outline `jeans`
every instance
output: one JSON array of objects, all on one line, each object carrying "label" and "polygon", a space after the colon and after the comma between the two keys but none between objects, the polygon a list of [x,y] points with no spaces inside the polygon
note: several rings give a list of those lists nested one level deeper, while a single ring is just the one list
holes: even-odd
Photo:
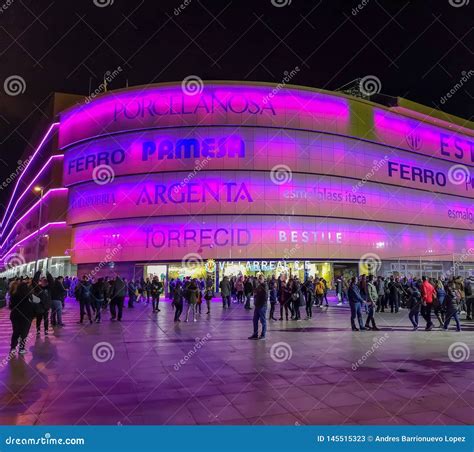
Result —
[{"label": "jeans", "polygon": [[468,319],[472,318],[473,306],[474,298],[472,297],[467,297],[466,300],[466,305],[467,319]]},{"label": "jeans", "polygon": [[352,328],[356,328],[355,322],[355,318],[357,317],[360,329],[364,329],[363,318],[362,320],[361,304],[360,302],[356,302],[354,303],[350,303],[351,315],[351,324]]},{"label": "jeans", "polygon": [[91,313],[91,303],[89,299],[85,300],[80,300],[80,322],[82,323],[84,319],[86,312],[88,317],[88,318],[91,322],[92,318]]},{"label": "jeans", "polygon": [[251,297],[251,293],[246,293],[248,294],[245,294],[246,301],[245,302],[245,306],[243,306],[247,309],[251,309],[251,303],[250,305]]},{"label": "jeans", "polygon": [[62,301],[60,300],[52,300],[51,321],[52,326],[58,325],[62,325]]},{"label": "jeans", "polygon": [[159,311],[159,302],[160,296],[159,294],[157,295],[153,295],[152,299],[153,311]]},{"label": "jeans", "polygon": [[224,308],[229,307],[230,309],[231,299],[230,295],[222,295],[222,299],[223,305]]},{"label": "jeans", "polygon": [[36,327],[38,332],[39,332],[41,328],[41,323],[43,319],[44,324],[44,328],[45,332],[48,331],[49,325],[49,310],[46,310],[45,312],[41,314],[37,314],[36,319]]},{"label": "jeans", "polygon": [[376,326],[374,316],[374,305],[368,305],[367,308],[367,314],[368,314],[365,325],[368,327],[372,324],[372,328],[376,328]]},{"label": "jeans", "polygon": [[180,318],[180,316],[183,310],[183,303],[175,303],[175,310],[174,321],[177,322]]},{"label": "jeans", "polygon": [[253,321],[253,330],[254,328],[253,334],[254,336],[258,336],[258,322],[262,323],[262,328],[261,337],[265,337],[266,333],[266,329],[267,325],[266,320],[266,310],[267,310],[266,306],[262,306],[264,307],[255,308],[254,312]]},{"label": "jeans", "polygon": [[312,310],[313,300],[311,296],[308,296],[306,303],[306,314],[308,318],[312,318]]},{"label": "jeans", "polygon": [[276,302],[271,302],[270,305],[270,311],[269,318],[272,319],[274,318],[275,308]]},{"label": "jeans", "polygon": [[285,304],[280,304],[280,318],[283,319],[283,310],[285,310],[286,318],[287,321],[289,317],[289,312],[290,310],[288,304],[289,303],[283,303]]},{"label": "jeans", "polygon": [[134,306],[135,300],[136,302],[136,297],[135,293],[130,293],[132,294],[129,294],[128,304],[128,308],[133,308]]},{"label": "jeans", "polygon": [[116,313],[118,310],[117,320],[121,321],[123,312],[124,297],[113,297],[110,303],[110,306],[111,318],[114,319],[116,318]]},{"label": "jeans", "polygon": [[426,304],[426,306],[423,306],[422,309],[421,313],[426,322],[426,329],[427,329],[433,326],[433,324],[431,320],[431,316],[432,304],[430,303],[431,304]]},{"label": "jeans", "polygon": [[238,291],[237,294],[237,299],[238,303],[243,303],[244,293],[243,291]]},{"label": "jeans", "polygon": [[94,306],[96,314],[95,319],[96,321],[100,321],[101,319],[101,310],[104,304],[105,299],[95,299],[93,303],[94,303]]},{"label": "jeans", "polygon": [[460,331],[461,329],[459,318],[459,314],[457,310],[455,311],[451,311],[447,313],[445,322],[444,323],[444,328],[445,330],[448,329],[451,319],[454,319],[456,324],[456,327],[457,331]]},{"label": "jeans", "polygon": [[409,313],[409,318],[413,326],[417,328],[419,324],[419,314],[420,312],[418,307],[414,309],[411,309]]},{"label": "jeans", "polygon": [[399,311],[400,303],[400,298],[398,294],[396,294],[391,296],[390,297],[390,306],[392,314],[394,312],[398,313],[397,312]]}]

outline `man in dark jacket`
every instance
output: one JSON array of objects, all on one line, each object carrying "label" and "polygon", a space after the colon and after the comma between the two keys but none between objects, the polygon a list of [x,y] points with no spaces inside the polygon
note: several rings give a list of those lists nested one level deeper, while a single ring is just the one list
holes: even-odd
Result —
[{"label": "man in dark jacket", "polygon": [[348,296],[351,312],[351,325],[353,331],[359,331],[355,323],[355,318],[357,317],[360,329],[361,330],[365,330],[365,329],[362,317],[361,306],[365,301],[362,297],[358,286],[356,281],[356,277],[352,277],[349,287],[348,292]]},{"label": "man in dark jacket", "polygon": [[79,324],[82,324],[86,313],[91,324],[93,323],[92,318],[91,312],[92,294],[92,284],[85,274],[80,283],[76,286],[75,293],[76,300],[78,300],[80,304],[80,319]]},{"label": "man in dark jacket", "polygon": [[466,309],[467,315],[466,320],[472,320],[472,316],[474,301],[474,292],[473,287],[474,285],[470,278],[466,278],[464,281],[464,289],[466,301]]},{"label": "man in dark jacket", "polygon": [[39,302],[36,310],[36,323],[37,335],[40,336],[41,323],[44,322],[44,333],[47,337],[49,326],[49,313],[52,305],[51,290],[54,284],[54,280],[52,276],[48,271],[46,274],[46,278],[44,277],[40,279],[41,271],[35,273],[32,283],[33,295],[39,298]]},{"label": "man in dark jacket", "polygon": [[[266,313],[268,297],[268,287],[266,283],[263,275],[260,275],[258,279],[258,283],[254,293],[254,308],[253,325],[253,335],[248,338],[250,339],[265,339],[266,331]],[[260,321],[262,325],[262,331],[260,337],[258,335],[258,322]]]},{"label": "man in dark jacket", "polygon": [[112,288],[111,302],[110,303],[111,320],[116,320],[121,321],[122,319],[124,300],[126,295],[127,289],[125,283],[121,277],[117,275],[114,281]]},{"label": "man in dark jacket", "polygon": [[51,315],[51,323],[53,327],[57,325],[61,327],[64,326],[62,320],[62,311],[64,304],[64,300],[66,296],[67,291],[63,284],[63,277],[59,276],[54,282],[51,289],[52,306]]}]

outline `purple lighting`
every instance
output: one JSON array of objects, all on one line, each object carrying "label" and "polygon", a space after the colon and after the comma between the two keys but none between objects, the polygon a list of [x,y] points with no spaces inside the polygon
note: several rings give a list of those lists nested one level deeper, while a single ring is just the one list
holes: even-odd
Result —
[{"label": "purple lighting", "polygon": [[67,193],[69,189],[65,188],[56,188],[54,189],[48,190],[45,194],[42,199],[38,200],[32,207],[17,220],[6,237],[3,242],[0,246],[1,249],[3,249],[6,243],[13,232],[18,225],[42,202],[45,202],[48,197],[54,194],[59,193]]},{"label": "purple lighting", "polygon": [[[10,197],[10,199],[4,214],[4,216],[0,224],[0,227],[4,226],[5,218],[7,214],[11,204],[14,198],[19,184],[24,175],[27,171],[30,165],[37,155],[46,141],[49,139],[50,135],[53,131],[59,124],[59,121],[51,125],[38,146],[35,151],[33,155],[24,169],[18,178],[13,191]],[[14,210],[16,206],[16,203],[15,205]]]},{"label": "purple lighting", "polygon": [[[60,154],[54,155],[48,159],[48,160],[28,186],[23,192],[18,199],[15,204],[8,218],[2,226],[2,230],[0,232],[0,239],[7,229],[8,224],[10,221],[19,203],[27,193],[31,191],[31,189],[36,182],[40,177],[45,170],[50,164],[54,160],[58,159],[62,159],[65,155]],[[12,197],[10,200],[11,201]]]}]

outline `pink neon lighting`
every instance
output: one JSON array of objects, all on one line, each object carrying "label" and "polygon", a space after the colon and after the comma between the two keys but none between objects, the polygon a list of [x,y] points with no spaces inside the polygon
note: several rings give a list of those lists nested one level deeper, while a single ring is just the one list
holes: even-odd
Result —
[{"label": "pink neon lighting", "polygon": [[[4,247],[7,241],[19,223],[33,210],[42,202],[41,199],[40,199],[18,220],[16,222],[3,242],[0,246],[1,250]],[[62,192],[67,193],[68,189],[66,188],[57,188],[53,189],[50,189],[43,197],[43,203],[49,195],[55,193]]]},{"label": "pink neon lighting", "polygon": [[52,160],[57,159],[61,159],[65,156],[61,154],[57,154],[59,155],[54,155],[51,157],[49,159],[42,168],[32,181],[24,191],[15,204],[9,217],[6,221],[2,228],[2,231],[0,231],[0,238],[1,238],[6,230],[7,226],[13,215],[17,206],[24,196],[25,194],[31,190],[31,188],[35,183],[47,167],[48,167]]},{"label": "pink neon lighting", "polygon": [[61,221],[63,222],[52,222],[47,224],[43,226],[39,229],[35,231],[15,244],[10,248],[8,254],[3,257],[3,261],[6,262],[8,258],[11,251],[15,248],[19,246],[23,243],[36,235],[46,229],[50,227],[67,226],[65,221]]},{"label": "pink neon lighting", "polygon": [[0,226],[3,226],[4,222],[10,206],[14,198],[16,191],[21,180],[24,175],[27,171],[30,165],[37,155],[44,144],[48,139],[52,131],[61,123],[56,122],[51,125],[38,146],[35,151],[32,157],[29,161],[27,165],[18,178],[8,204],[3,218],[0,224]]}]

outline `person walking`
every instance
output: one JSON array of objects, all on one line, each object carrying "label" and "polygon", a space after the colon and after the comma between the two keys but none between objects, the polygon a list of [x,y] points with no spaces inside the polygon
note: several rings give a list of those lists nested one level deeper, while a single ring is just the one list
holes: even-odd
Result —
[{"label": "person walking", "polygon": [[230,308],[231,299],[231,285],[228,277],[224,276],[223,280],[220,283],[220,288],[222,299],[223,305],[223,309]]},{"label": "person walking", "polygon": [[356,317],[357,317],[360,330],[365,330],[365,329],[362,317],[362,313],[361,309],[364,302],[364,300],[361,296],[356,277],[352,277],[351,280],[348,291],[348,296],[351,313],[351,326],[353,331],[360,331],[356,326],[355,321]]},{"label": "person walking", "polygon": [[277,281],[274,274],[271,278],[268,283],[268,284],[270,303],[270,310],[269,319],[276,321],[277,320],[274,316],[275,312],[275,308],[278,296],[277,295]]},{"label": "person walking", "polygon": [[316,278],[315,287],[316,301],[316,305],[321,308],[323,306],[324,288],[324,283],[323,283],[321,278],[317,279]]},{"label": "person walking", "polygon": [[193,314],[193,321],[195,322],[197,321],[196,316],[196,307],[198,299],[199,293],[199,289],[196,283],[196,280],[192,279],[194,280],[190,281],[185,291],[185,298],[187,302],[187,308],[186,313],[185,322],[189,322],[189,314],[191,310]]},{"label": "person walking", "polygon": [[448,330],[451,319],[454,319],[456,326],[456,331],[461,332],[461,327],[459,318],[459,314],[461,307],[461,295],[454,281],[449,281],[446,287],[446,296],[445,300],[446,304],[446,319],[444,323],[443,328],[446,332]]},{"label": "person walking", "polygon": [[421,313],[426,322],[425,330],[430,332],[433,328],[433,324],[431,320],[431,314],[433,303],[434,297],[435,299],[436,293],[435,288],[431,285],[426,276],[423,276],[422,279],[421,291],[422,299],[422,304]]},{"label": "person walking", "polygon": [[[268,287],[265,280],[264,276],[260,275],[258,278],[258,283],[254,293],[254,304],[253,327],[253,334],[247,339],[265,339],[266,335],[266,330],[267,326],[266,321],[266,314],[268,298]],[[258,334],[259,321],[262,326],[260,337]]]},{"label": "person walking", "polygon": [[101,322],[101,317],[102,309],[104,305],[107,295],[107,291],[105,281],[104,283],[104,278],[99,278],[92,286],[92,302],[95,308],[95,320],[96,324]]},{"label": "person walking", "polygon": [[471,321],[472,319],[473,308],[474,302],[474,298],[473,281],[471,280],[472,276],[471,278],[466,278],[464,281],[464,289],[466,300],[466,320]]},{"label": "person walking", "polygon": [[51,324],[54,328],[56,326],[63,327],[64,325],[62,321],[62,312],[67,291],[63,284],[63,278],[64,277],[60,276],[55,279],[51,289],[52,306],[51,313]]},{"label": "person walking", "polygon": [[49,331],[49,313],[52,305],[51,292],[51,288],[54,284],[54,280],[52,276],[49,272],[46,273],[46,277],[40,278],[41,274],[41,270],[35,273],[32,283],[33,295],[39,298],[39,302],[37,307],[36,322],[37,336],[40,336],[42,322],[44,326],[44,335],[48,337]]},{"label": "person walking", "polygon": [[80,317],[79,324],[83,324],[84,319],[86,312],[90,323],[93,324],[91,311],[92,295],[92,284],[85,274],[82,279],[75,289],[75,294],[76,300],[78,300],[80,304]]},{"label": "person walking", "polygon": [[306,304],[306,318],[307,320],[312,318],[312,308],[314,301],[314,289],[313,278],[314,277],[310,276],[303,286],[305,289],[304,296],[305,294]]},{"label": "person walking", "polygon": [[416,331],[419,325],[419,316],[422,304],[420,286],[417,280],[414,278],[411,284],[407,290],[408,295],[408,299],[409,319],[413,326],[413,330]]},{"label": "person walking", "polygon": [[369,275],[367,279],[367,316],[365,324],[365,328],[369,330],[371,329],[374,331],[380,331],[376,325],[374,317],[375,310],[377,305],[378,297],[378,293],[377,289],[374,284],[373,275]]},{"label": "person walking", "polygon": [[118,274],[113,282],[110,305],[111,319],[112,320],[122,321],[123,311],[124,302],[127,290],[125,283],[121,277]]},{"label": "person walking", "polygon": [[248,310],[252,309],[251,308],[251,297],[253,293],[254,289],[251,279],[248,277],[245,278],[244,285],[245,304],[244,308]]},{"label": "person walking", "polygon": [[159,279],[157,276],[154,276],[151,283],[151,293],[153,312],[156,313],[160,312],[159,306],[160,296],[163,291],[163,284]]},{"label": "person walking", "polygon": [[128,297],[128,308],[134,308],[134,305],[137,298],[137,287],[133,279],[130,279],[130,280],[127,285]]},{"label": "person walking", "polygon": [[14,355],[19,342],[19,349],[18,353],[22,355],[27,353],[26,345],[33,317],[35,316],[34,310],[34,306],[32,302],[32,286],[26,282],[15,282],[10,288],[10,300],[9,307],[11,311],[10,314],[10,320],[12,324],[12,333],[10,347],[10,355]]},{"label": "person walking", "polygon": [[291,293],[287,285],[286,281],[282,280],[280,284],[280,289],[278,295],[278,297],[280,305],[280,316],[279,320],[282,321],[283,319],[283,312],[285,312],[285,316],[287,321],[289,320],[289,311],[291,315],[291,311],[289,309],[289,304],[291,296]]},{"label": "person walking", "polygon": [[175,310],[174,318],[174,322],[180,322],[180,315],[182,314],[183,308],[183,288],[182,284],[180,280],[176,280],[174,285],[173,292],[173,302]]}]

